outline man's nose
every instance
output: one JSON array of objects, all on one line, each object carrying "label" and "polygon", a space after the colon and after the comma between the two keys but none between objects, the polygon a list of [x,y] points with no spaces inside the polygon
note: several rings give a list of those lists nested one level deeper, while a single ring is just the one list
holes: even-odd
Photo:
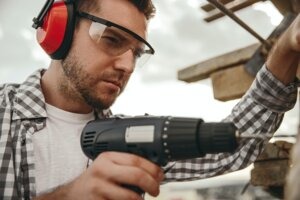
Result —
[{"label": "man's nose", "polygon": [[122,54],[123,55],[118,56],[117,60],[115,62],[115,68],[123,71],[127,73],[132,73],[134,71],[135,65],[135,58],[132,50],[130,48],[129,50]]}]

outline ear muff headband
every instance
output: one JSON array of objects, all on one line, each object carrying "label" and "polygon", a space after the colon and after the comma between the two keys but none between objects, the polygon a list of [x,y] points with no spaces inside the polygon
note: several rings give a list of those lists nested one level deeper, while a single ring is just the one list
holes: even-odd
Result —
[{"label": "ear muff headband", "polygon": [[37,39],[39,43],[46,53],[53,59],[59,60],[65,58],[70,48],[72,42],[73,34],[75,23],[75,7],[73,2],[58,1],[53,3],[50,8],[48,1],[48,8],[44,7],[41,13],[44,12],[44,16],[40,17],[40,21],[36,20],[33,26],[37,27]]}]

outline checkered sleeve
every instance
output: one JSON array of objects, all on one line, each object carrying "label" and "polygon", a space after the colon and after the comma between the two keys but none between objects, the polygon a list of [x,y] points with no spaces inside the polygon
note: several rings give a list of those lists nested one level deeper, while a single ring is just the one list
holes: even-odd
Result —
[{"label": "checkered sleeve", "polygon": [[285,112],[293,108],[296,102],[297,96],[297,88],[300,84],[298,79],[286,86],[276,79],[267,68],[265,65],[259,72],[247,93],[243,96],[237,105],[233,108],[232,112],[224,121],[229,122],[233,122],[241,134],[247,134],[258,135],[261,137],[254,139],[244,139],[240,141],[237,150],[233,153],[208,154],[200,158],[185,160],[170,163],[165,167],[169,170],[165,175],[165,181],[184,181],[193,180],[211,177],[242,169],[253,163],[263,148],[263,143],[269,140],[280,125]]}]

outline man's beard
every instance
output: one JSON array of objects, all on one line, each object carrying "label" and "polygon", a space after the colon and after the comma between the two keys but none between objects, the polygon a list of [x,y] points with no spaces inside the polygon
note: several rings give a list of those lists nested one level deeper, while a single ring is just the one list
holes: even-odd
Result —
[{"label": "man's beard", "polygon": [[72,98],[73,101],[82,102],[87,104],[97,110],[101,110],[109,108],[114,102],[117,96],[116,96],[114,100],[110,101],[106,101],[95,95],[98,91],[93,91],[93,86],[97,84],[98,80],[97,81],[97,76],[93,76],[87,73],[84,69],[83,64],[79,63],[77,59],[70,54],[62,61],[62,65],[64,76],[61,80],[60,87],[60,91],[68,98]]}]

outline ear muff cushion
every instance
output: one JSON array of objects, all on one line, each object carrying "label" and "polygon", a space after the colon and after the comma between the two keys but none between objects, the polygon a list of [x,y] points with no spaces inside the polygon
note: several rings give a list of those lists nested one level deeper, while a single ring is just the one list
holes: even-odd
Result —
[{"label": "ear muff cushion", "polygon": [[52,59],[63,59],[67,54],[72,42],[73,32],[75,23],[74,14],[75,13],[73,4],[60,1],[61,2],[55,2],[45,17],[42,27],[38,28],[37,33],[37,39],[39,43],[48,55],[49,54]]}]

